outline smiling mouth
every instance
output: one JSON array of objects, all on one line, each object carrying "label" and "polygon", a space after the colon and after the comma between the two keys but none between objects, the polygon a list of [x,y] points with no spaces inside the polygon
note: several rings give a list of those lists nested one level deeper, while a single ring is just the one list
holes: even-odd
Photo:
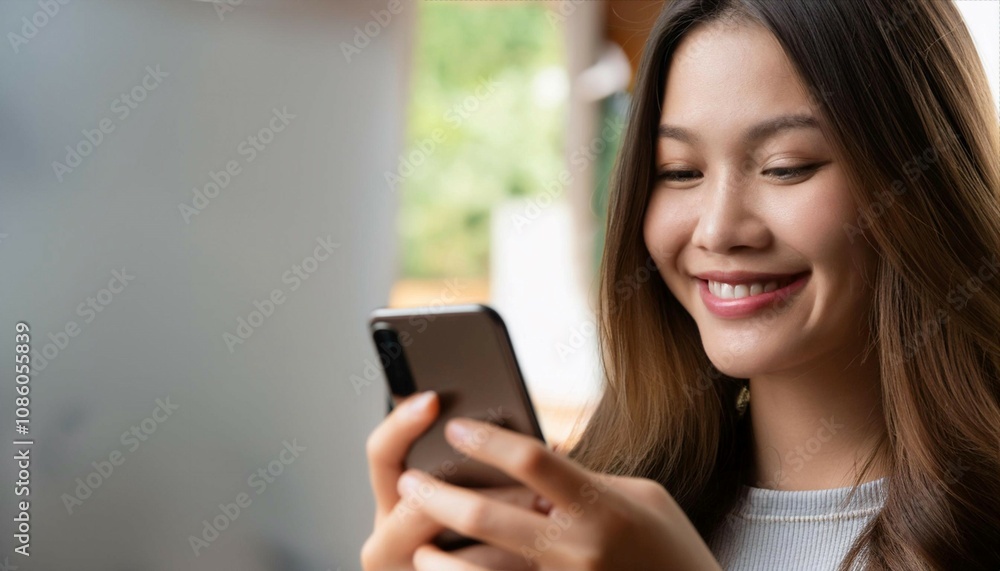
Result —
[{"label": "smiling mouth", "polygon": [[748,297],[752,297],[782,289],[804,276],[806,272],[793,275],[782,278],[735,284],[711,280],[701,280],[707,283],[708,291],[716,297],[722,299],[740,299]]},{"label": "smiling mouth", "polygon": [[752,276],[716,276],[740,282],[734,283],[697,278],[698,286],[701,299],[708,311],[722,319],[735,319],[748,318],[770,307],[779,306],[787,309],[797,295],[807,285],[812,273],[808,271],[798,274],[783,276],[761,276],[760,281],[750,281],[756,278]]}]

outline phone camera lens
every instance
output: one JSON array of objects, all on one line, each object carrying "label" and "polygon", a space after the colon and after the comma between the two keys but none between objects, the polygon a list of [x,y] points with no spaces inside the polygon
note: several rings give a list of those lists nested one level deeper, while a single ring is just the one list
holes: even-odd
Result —
[{"label": "phone camera lens", "polygon": [[382,366],[393,394],[401,396],[407,396],[414,393],[416,389],[406,359],[404,349],[399,339],[398,333],[386,324],[377,324],[373,336]]}]

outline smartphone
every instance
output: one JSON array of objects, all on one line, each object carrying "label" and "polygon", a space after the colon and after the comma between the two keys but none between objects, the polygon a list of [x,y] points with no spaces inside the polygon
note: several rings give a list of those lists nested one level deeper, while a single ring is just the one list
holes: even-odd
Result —
[{"label": "smartphone", "polygon": [[439,396],[440,414],[430,428],[412,446],[406,458],[406,467],[415,467],[452,484],[474,488],[520,484],[499,470],[474,460],[454,449],[444,438],[444,425],[452,417],[467,417],[483,421],[544,440],[503,320],[496,311],[486,305],[472,304],[426,308],[396,309],[379,308],[370,315],[369,329],[383,368],[389,389],[390,409],[412,393],[433,389]]}]

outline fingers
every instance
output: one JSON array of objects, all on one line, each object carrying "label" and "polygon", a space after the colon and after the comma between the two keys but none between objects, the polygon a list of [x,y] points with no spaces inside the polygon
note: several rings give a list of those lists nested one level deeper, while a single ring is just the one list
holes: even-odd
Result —
[{"label": "fingers", "polygon": [[398,501],[397,481],[404,469],[404,460],[409,449],[413,443],[433,422],[439,412],[439,402],[436,394],[431,390],[409,396],[388,415],[372,432],[367,439],[366,446],[370,476],[376,504],[376,524],[390,512]]},{"label": "fingers", "polygon": [[416,571],[489,571],[489,568],[481,566],[475,563],[464,560],[460,557],[447,553],[431,545],[427,545],[419,547],[414,554],[413,564]]},{"label": "fingers", "polygon": [[661,484],[653,480],[642,478],[613,478],[613,487],[620,495],[630,498],[635,504],[654,509],[657,513],[676,515],[684,512]]},{"label": "fingers", "polygon": [[596,492],[606,490],[603,480],[568,458],[549,450],[546,445],[537,439],[483,422],[464,418],[450,420],[446,426],[446,438],[456,449],[474,459],[498,468],[535,491],[553,504],[564,509],[587,499]]},{"label": "fingers", "polygon": [[388,569],[405,568],[410,564],[414,551],[421,545],[429,542],[439,533],[445,529],[441,524],[421,512],[419,503],[404,498],[394,506],[392,510],[383,517],[363,546],[361,555],[364,569]]},{"label": "fingers", "polygon": [[445,527],[463,535],[477,539],[506,550],[519,553],[522,547],[533,543],[535,539],[534,531],[545,527],[550,522],[547,517],[536,512],[486,496],[476,491],[449,484],[417,470],[408,470],[400,480],[400,487],[404,495],[403,503],[414,502],[422,512]]},{"label": "fingers", "polygon": [[451,555],[470,563],[493,570],[501,569],[505,571],[533,571],[537,568],[530,559],[522,555],[509,552],[490,545],[482,544],[447,552]]},{"label": "fingers", "polygon": [[477,488],[475,491],[488,497],[525,509],[539,511],[542,513],[548,513],[538,509],[537,493],[529,488],[522,486],[502,486],[504,487],[484,488]]},{"label": "fingers", "polygon": [[[431,543],[433,539],[446,529],[443,525],[420,511],[423,500],[418,496],[404,497],[381,520],[362,548],[363,569],[399,569],[412,567],[413,552],[421,545]],[[488,568],[515,571],[528,570],[532,567],[520,567],[515,564],[518,557],[508,554],[503,556],[498,549],[483,545],[478,545],[457,550],[451,553],[460,558]],[[529,509],[536,494],[531,490],[522,486],[508,486],[480,490],[484,495],[509,504]]]}]

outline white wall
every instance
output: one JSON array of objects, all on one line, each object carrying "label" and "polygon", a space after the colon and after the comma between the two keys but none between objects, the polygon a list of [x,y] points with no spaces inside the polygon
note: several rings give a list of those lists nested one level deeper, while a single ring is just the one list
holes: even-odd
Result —
[{"label": "white wall", "polygon": [[[385,411],[380,383],[356,392],[348,380],[372,357],[363,322],[370,309],[385,302],[394,273],[396,197],[386,192],[381,173],[395,167],[404,123],[404,76],[415,5],[392,16],[385,1],[247,0],[220,15],[215,4],[190,0],[81,0],[58,6],[58,12],[45,18],[37,0],[0,2],[0,32],[21,35],[24,17],[45,21],[24,43],[0,45],[0,296],[0,379],[0,558],[24,569],[177,570],[224,569],[357,569],[360,545],[370,530],[372,507],[364,458],[364,438]],[[51,332],[65,345],[31,380],[31,515],[33,523],[30,562],[13,553],[13,380],[14,323],[31,323],[35,349],[42,352]],[[243,491],[253,502],[196,558],[188,540]],[[232,353],[223,337],[277,288],[286,300]],[[234,160],[241,172],[188,223],[178,207]],[[125,459],[70,515],[62,499],[116,450]],[[104,119],[109,131],[81,164],[59,180],[52,166]],[[296,116],[253,159],[239,152],[239,142],[269,125],[274,107]],[[119,436],[152,415],[159,398],[178,406],[134,452]],[[259,496],[247,477],[279,458],[284,442],[306,447]],[[299,287],[282,276],[313,253],[319,237],[340,244]],[[77,307],[98,293],[122,267],[135,278],[98,312]],[[116,98],[142,84],[148,65],[168,75],[147,81],[147,97],[126,115]],[[356,40],[363,48],[348,61],[341,46]],[[366,45],[354,28],[367,26],[374,36]],[[56,335],[74,321],[74,337]]]}]

